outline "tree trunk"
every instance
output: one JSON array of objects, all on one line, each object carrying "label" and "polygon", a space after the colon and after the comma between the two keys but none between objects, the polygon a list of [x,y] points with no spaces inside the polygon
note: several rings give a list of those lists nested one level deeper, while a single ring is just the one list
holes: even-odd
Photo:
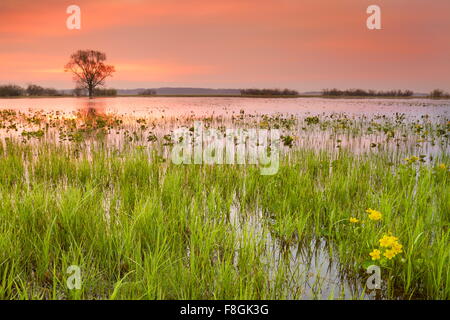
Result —
[{"label": "tree trunk", "polygon": [[92,99],[93,97],[93,90],[94,90],[92,86],[90,86],[88,87],[89,95],[89,99]]}]

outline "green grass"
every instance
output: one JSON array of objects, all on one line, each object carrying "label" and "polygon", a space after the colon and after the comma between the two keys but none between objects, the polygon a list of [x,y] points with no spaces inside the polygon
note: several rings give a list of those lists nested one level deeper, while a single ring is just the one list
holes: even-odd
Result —
[{"label": "green grass", "polygon": [[[33,146],[10,142],[4,143],[0,152],[0,299],[95,299],[99,298],[166,299],[278,299],[303,297],[301,288],[293,293],[286,284],[290,280],[288,254],[279,260],[267,247],[267,233],[284,249],[294,245],[311,250],[310,243],[315,239],[326,239],[330,253],[338,256],[342,273],[364,282],[363,264],[370,258],[368,254],[384,233],[393,232],[404,246],[404,252],[382,266],[382,278],[387,281],[386,297],[450,299],[449,215],[450,209],[450,178],[447,171],[434,166],[400,164],[392,169],[388,155],[382,153],[360,156],[343,151],[336,157],[325,151],[302,150],[290,153],[289,162],[283,161],[277,176],[260,176],[258,168],[250,166],[206,166],[194,165],[178,166],[159,160],[144,150],[128,149],[114,153],[100,147],[91,153],[84,152],[77,158],[72,155],[75,147],[43,143]],[[81,290],[67,290],[65,283],[68,276],[65,271],[70,264],[81,266],[83,286]],[[369,221],[365,209],[376,208],[384,214],[381,222]],[[262,213],[260,234],[249,222],[258,212]],[[241,222],[238,226],[230,221],[232,207],[238,208]],[[348,222],[350,216],[360,218],[364,223],[355,225]],[[448,155],[439,160],[448,164]]]},{"label": "green grass", "polygon": [[[192,126],[191,119],[138,120],[132,121],[105,115],[81,115],[76,119],[41,113],[28,114],[2,110],[0,114],[0,129],[3,135],[0,141],[0,299],[246,299],[351,298],[450,299],[450,158],[448,153],[450,124],[444,119],[433,121],[424,116],[419,122],[405,120],[401,114],[394,117],[350,118],[343,116],[286,117],[279,115],[257,117],[242,114],[227,122],[214,118],[203,118],[204,123],[216,127],[279,128],[288,143],[282,149],[280,168],[275,176],[261,176],[259,167],[248,165],[174,165],[169,161],[170,141],[163,138],[171,127]],[[388,234],[395,235],[403,246],[403,252],[393,258],[371,261],[370,252],[379,247],[379,239]],[[374,293],[366,289],[366,267],[371,264],[380,265],[383,283],[382,290]],[[69,290],[65,282],[70,275],[66,271],[71,264],[81,267],[82,285],[81,290]],[[369,208],[381,211],[383,220],[371,221],[365,211]],[[350,223],[351,217],[359,219],[359,223]],[[404,161],[413,156],[418,160]]]}]

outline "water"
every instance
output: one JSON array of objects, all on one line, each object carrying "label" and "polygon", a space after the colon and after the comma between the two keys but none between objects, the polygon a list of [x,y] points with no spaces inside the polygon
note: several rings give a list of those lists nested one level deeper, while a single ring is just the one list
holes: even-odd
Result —
[{"label": "water", "polygon": [[[47,139],[69,141],[74,132],[82,127],[86,119],[91,120],[103,115],[109,115],[121,121],[120,125],[113,123],[105,136],[105,141],[120,148],[132,144],[148,147],[152,146],[152,136],[162,139],[181,126],[191,127],[194,120],[202,120],[214,127],[234,127],[259,128],[263,123],[280,130],[283,135],[292,136],[295,140],[294,147],[332,150],[347,149],[356,153],[386,150],[393,150],[398,157],[414,155],[424,155],[434,157],[449,151],[448,137],[442,134],[450,118],[450,100],[408,99],[340,99],[302,98],[271,99],[261,98],[207,97],[119,97],[115,98],[46,98],[0,99],[0,110],[12,110],[21,115],[10,117],[4,114],[0,133],[1,137],[26,137],[29,141],[36,130],[45,130]],[[67,128],[66,119],[76,119],[76,128]],[[306,119],[318,115],[319,125],[312,125]],[[413,125],[419,125],[424,127],[411,135]]]},{"label": "water", "polygon": [[311,98],[291,98],[275,99],[265,98],[201,97],[118,97],[116,98],[97,98],[89,100],[88,98],[35,98],[13,99],[0,99],[0,109],[10,109],[18,111],[39,110],[46,112],[57,111],[69,113],[82,109],[93,108],[105,112],[126,115],[157,117],[163,116],[168,117],[194,114],[198,116],[207,116],[212,114],[226,116],[245,110],[246,113],[265,114],[273,114],[278,113],[295,115],[345,113],[349,115],[364,115],[368,116],[381,115],[391,116],[397,113],[401,113],[418,118],[424,115],[428,115],[432,117],[450,117],[450,100],[408,99],[333,99]]},{"label": "water", "polygon": [[[241,237],[244,232],[251,233],[256,240],[264,242],[265,254],[261,259],[266,265],[268,277],[271,283],[276,283],[277,273],[284,272],[285,276],[283,285],[287,299],[362,299],[377,299],[375,291],[370,292],[364,288],[363,281],[354,277],[348,277],[339,265],[339,257],[331,252],[333,244],[328,243],[326,239],[317,237],[305,244],[297,242],[286,245],[281,241],[266,227],[275,221],[268,221],[260,209],[253,213],[239,211],[239,205],[235,204],[231,207],[229,218],[232,226]],[[236,248],[240,246],[238,241]]]}]

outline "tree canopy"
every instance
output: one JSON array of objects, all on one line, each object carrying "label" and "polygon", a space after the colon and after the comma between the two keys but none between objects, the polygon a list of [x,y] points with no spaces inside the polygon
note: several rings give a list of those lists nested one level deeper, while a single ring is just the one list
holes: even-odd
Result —
[{"label": "tree canopy", "polygon": [[90,50],[79,50],[70,56],[70,61],[65,66],[65,72],[70,72],[73,74],[73,78],[77,85],[77,87],[88,89],[89,97],[92,98],[96,88],[105,84],[105,79],[110,76],[115,72],[115,67],[104,63],[106,60],[106,54],[98,51]]}]

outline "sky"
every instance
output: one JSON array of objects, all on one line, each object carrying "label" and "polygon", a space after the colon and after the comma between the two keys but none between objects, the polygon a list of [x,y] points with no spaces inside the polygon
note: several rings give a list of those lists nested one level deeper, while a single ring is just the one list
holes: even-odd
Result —
[{"label": "sky", "polygon": [[[74,88],[71,75],[63,71],[72,53],[80,49],[95,49],[106,53],[108,62],[116,67],[117,72],[107,82],[107,87],[122,88],[193,87],[226,88],[291,88],[301,92],[321,90],[325,88],[357,88],[383,90],[392,89],[409,89],[419,92],[428,92],[435,88],[450,90],[450,0],[186,0],[0,0],[0,84],[15,83],[21,85],[31,83],[63,89]],[[368,5],[378,5],[381,9],[382,30],[369,30],[365,23],[369,16],[366,12]],[[67,7],[74,4],[81,8],[81,30],[67,30]]]}]

